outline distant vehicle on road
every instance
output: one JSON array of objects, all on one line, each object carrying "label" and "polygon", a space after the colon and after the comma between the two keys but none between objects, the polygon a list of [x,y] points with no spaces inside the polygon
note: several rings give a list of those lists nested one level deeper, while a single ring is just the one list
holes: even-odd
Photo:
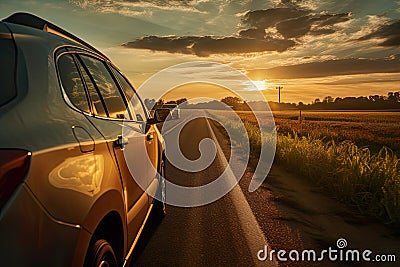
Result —
[{"label": "distant vehicle on road", "polygon": [[[164,204],[152,198],[153,192],[165,197],[165,180],[158,174],[164,174],[164,147],[163,140],[155,125],[165,119],[155,111],[154,118],[149,117],[140,97],[126,78],[105,55],[87,43],[53,24],[33,15],[25,13],[16,13],[0,22],[0,233],[1,261],[3,266],[122,266],[128,264],[134,247],[152,209],[163,215]],[[127,165],[134,166],[136,172],[144,182],[146,188],[139,187]],[[128,135],[122,135],[123,126],[130,131]],[[127,151],[135,152],[126,156]]]},{"label": "distant vehicle on road", "polygon": [[162,108],[169,109],[171,112],[171,118],[174,119],[179,119],[180,117],[180,110],[178,105],[177,104],[169,103],[168,104],[164,104],[162,107]]}]

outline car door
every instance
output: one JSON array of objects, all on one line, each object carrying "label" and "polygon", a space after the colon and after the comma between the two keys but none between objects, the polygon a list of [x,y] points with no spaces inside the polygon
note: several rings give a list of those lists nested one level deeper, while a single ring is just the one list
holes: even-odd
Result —
[{"label": "car door", "polygon": [[141,178],[147,177],[150,172],[150,167],[145,158],[146,152],[146,135],[144,129],[144,122],[133,120],[136,116],[128,106],[125,95],[116,79],[113,75],[108,65],[100,59],[86,55],[77,55],[78,62],[86,84],[93,107],[97,114],[89,119],[99,130],[105,137],[108,143],[110,151],[111,149],[115,156],[123,183],[123,189],[126,207],[128,231],[128,241],[131,245],[143,222],[149,207],[147,194],[144,193],[145,189],[140,187],[136,181]]},{"label": "car door", "polygon": [[[133,116],[135,116],[134,120],[142,125],[141,129],[146,137],[145,144],[146,154],[147,154],[145,159],[148,169],[145,176],[139,177],[135,177],[141,179],[140,183],[142,187],[147,189],[147,191],[150,195],[154,195],[158,183],[157,174],[158,167],[160,159],[158,134],[156,129],[154,125],[146,125],[147,118],[145,109],[143,103],[137,93],[133,88],[127,79],[117,70],[112,66],[109,68],[111,68],[120,85],[121,88],[124,93],[131,111]],[[152,203],[153,198],[149,195],[149,203]],[[125,156],[127,156],[127,151],[125,151]]]}]

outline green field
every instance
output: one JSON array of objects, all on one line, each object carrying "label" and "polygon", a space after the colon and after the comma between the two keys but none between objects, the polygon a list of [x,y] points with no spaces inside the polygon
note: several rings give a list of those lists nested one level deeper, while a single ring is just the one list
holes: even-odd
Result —
[{"label": "green field", "polygon": [[[300,177],[307,179],[320,186],[330,195],[363,214],[378,218],[384,222],[400,226],[400,162],[398,156],[400,149],[400,113],[390,112],[315,112],[311,111],[303,112],[301,121],[298,111],[279,111],[273,113],[277,131],[276,162],[293,171]],[[252,155],[257,155],[261,147],[260,131],[254,115],[250,112],[236,112],[244,123],[250,140]],[[228,123],[228,127],[232,129],[238,128],[236,124]],[[254,157],[250,164],[255,165]],[[226,115],[224,120],[230,120]]]}]

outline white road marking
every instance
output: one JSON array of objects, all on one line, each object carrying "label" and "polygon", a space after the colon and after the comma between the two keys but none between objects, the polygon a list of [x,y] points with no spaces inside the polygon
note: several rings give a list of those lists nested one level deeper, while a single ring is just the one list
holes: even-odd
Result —
[{"label": "white road marking", "polygon": [[[258,251],[262,249],[266,246],[271,247],[268,243],[242,191],[239,185],[236,185],[231,191],[229,195],[234,205],[239,221],[247,242],[248,247],[252,255],[254,266],[258,266],[277,267],[278,265],[276,260],[272,261],[268,261],[263,262],[257,259],[257,255]],[[208,128],[212,139],[214,140],[217,150],[217,154],[221,164],[226,168],[228,168],[228,171],[233,177],[234,175],[223,152],[223,151],[218,142],[214,132],[207,118],[206,120]]]}]

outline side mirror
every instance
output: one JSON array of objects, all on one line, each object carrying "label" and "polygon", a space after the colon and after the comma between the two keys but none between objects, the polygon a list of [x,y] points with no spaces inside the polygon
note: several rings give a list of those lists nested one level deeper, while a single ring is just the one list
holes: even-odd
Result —
[{"label": "side mirror", "polygon": [[154,124],[163,122],[167,119],[170,114],[170,110],[166,108],[162,108],[154,110],[153,116],[148,120],[148,124]]}]

